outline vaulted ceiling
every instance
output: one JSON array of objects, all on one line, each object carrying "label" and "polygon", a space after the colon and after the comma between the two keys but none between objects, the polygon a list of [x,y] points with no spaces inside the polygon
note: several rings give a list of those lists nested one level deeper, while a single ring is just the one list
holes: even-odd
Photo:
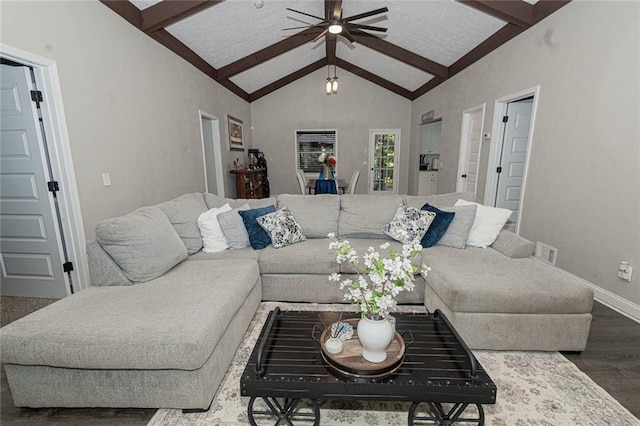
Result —
[{"label": "vaulted ceiling", "polygon": [[[312,72],[329,66],[333,77],[334,66],[359,76],[410,100],[416,99],[565,5],[569,0],[291,0],[102,0],[102,2],[137,28],[185,59],[213,79],[250,103]],[[344,18],[385,7],[387,12],[354,21],[359,24],[387,28],[386,32],[352,30],[353,44],[343,35],[327,34],[317,38],[323,31],[317,18],[286,10],[290,8],[318,17],[331,17],[334,10],[342,10]],[[284,30],[292,27],[303,27],[296,30]]]}]

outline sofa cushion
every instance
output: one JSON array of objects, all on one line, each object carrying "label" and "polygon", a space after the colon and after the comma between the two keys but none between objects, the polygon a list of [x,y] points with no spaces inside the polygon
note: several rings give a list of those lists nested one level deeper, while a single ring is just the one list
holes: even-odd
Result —
[{"label": "sofa cushion", "polygon": [[210,193],[204,193],[204,199],[208,209],[219,208],[228,203],[231,208],[235,208],[241,206],[235,199],[230,199],[218,196],[218,195]]},{"label": "sofa cushion", "polygon": [[207,252],[217,252],[225,250],[229,247],[228,243],[220,226],[218,219],[219,214],[233,210],[228,203],[219,208],[212,208],[200,215],[197,222],[201,233],[203,246],[202,251]]},{"label": "sofa cushion", "polygon": [[264,207],[241,211],[237,212],[241,215],[245,227],[249,236],[250,244],[254,250],[260,250],[270,245],[271,241],[269,234],[258,224],[257,219],[258,218],[267,214],[275,212],[275,206],[271,205],[271,206]]},{"label": "sofa cushion", "polygon": [[452,311],[462,312],[538,314],[566,314],[587,313],[591,311],[593,300],[593,291],[577,281],[545,264],[532,259],[513,259],[506,257],[494,250],[468,247],[464,251],[448,247],[436,246],[425,250],[423,254],[425,262],[432,268],[425,280]]},{"label": "sofa cushion", "polygon": [[302,228],[291,213],[286,207],[276,211],[257,218],[258,223],[268,234],[274,248],[280,248],[307,240],[305,236],[302,232]]},{"label": "sofa cushion", "polygon": [[427,232],[435,217],[434,213],[417,209],[403,204],[399,206],[394,217],[383,229],[383,233],[404,244],[412,243],[421,240]]},{"label": "sofa cushion", "polygon": [[490,246],[496,239],[498,234],[512,214],[511,210],[482,205],[480,204],[463,200],[458,200],[455,206],[460,206],[477,205],[477,210],[473,225],[470,231],[467,241],[467,245],[484,248]]},{"label": "sofa cushion", "polygon": [[126,277],[133,282],[141,282],[148,281],[160,276],[188,257],[187,249],[162,210],[157,205],[138,209],[126,215],[101,221],[96,225],[95,230],[97,240],[104,249],[123,271]]},{"label": "sofa cushion", "polygon": [[514,233],[504,229],[499,232],[497,239],[491,246],[491,248],[508,257],[513,258],[527,258],[533,255],[535,250],[535,243],[532,242]]},{"label": "sofa cushion", "polygon": [[427,232],[421,240],[421,245],[425,248],[431,247],[437,243],[444,235],[448,229],[455,216],[455,212],[448,212],[441,210],[426,203],[421,209],[434,213],[435,217]]},{"label": "sofa cushion", "polygon": [[187,261],[155,280],[127,287],[91,287],[65,298],[3,328],[2,339],[2,362],[80,369],[167,369],[194,370],[202,367],[212,353],[217,343],[251,291],[261,284],[257,262],[248,260],[225,260],[221,261]]},{"label": "sofa cushion", "polygon": [[402,197],[398,195],[370,195],[357,194],[353,195],[341,195],[341,206],[338,224],[338,231],[340,238],[386,238],[382,230],[393,218],[398,208],[402,203]]},{"label": "sofa cushion", "polygon": [[245,248],[250,246],[249,236],[243,222],[242,218],[238,212],[250,209],[249,205],[247,204],[234,208],[231,211],[220,213],[217,218],[225,238],[230,248],[236,250]]},{"label": "sofa cushion", "polygon": [[329,233],[338,233],[338,221],[340,210],[340,197],[328,194],[314,195],[316,196],[289,194],[282,194],[277,196],[278,208],[287,207],[299,223],[306,238],[326,238]]},{"label": "sofa cushion", "polygon": [[330,240],[326,238],[324,239],[309,239],[297,244],[288,246],[278,249],[270,246],[261,251],[259,255],[259,261],[261,274],[317,274],[328,275],[334,272],[338,272],[338,265],[335,259],[335,251],[328,249]]},{"label": "sofa cushion", "polygon": [[465,248],[469,233],[473,224],[477,208],[474,204],[473,206],[443,207],[439,208],[443,211],[456,213],[450,225],[442,237],[437,244],[461,249]]},{"label": "sofa cushion", "polygon": [[165,214],[187,248],[188,253],[192,254],[198,251],[202,248],[202,237],[197,223],[198,217],[204,212],[208,210],[202,193],[188,193],[169,201],[157,205]]}]

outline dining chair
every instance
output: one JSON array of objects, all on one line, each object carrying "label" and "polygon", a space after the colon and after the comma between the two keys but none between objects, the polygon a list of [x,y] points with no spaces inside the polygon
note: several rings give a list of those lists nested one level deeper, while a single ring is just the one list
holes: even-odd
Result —
[{"label": "dining chair", "polygon": [[302,195],[306,195],[307,193],[306,179],[302,170],[297,170],[296,172],[296,176],[299,184],[301,193]]},{"label": "dining chair", "polygon": [[355,170],[352,175],[348,187],[348,194],[354,194],[356,185],[359,178],[360,170]]}]

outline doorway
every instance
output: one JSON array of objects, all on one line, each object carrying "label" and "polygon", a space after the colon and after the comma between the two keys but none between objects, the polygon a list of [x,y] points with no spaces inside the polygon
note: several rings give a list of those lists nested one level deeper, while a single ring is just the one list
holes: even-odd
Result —
[{"label": "doorway", "polygon": [[458,167],[458,171],[456,185],[456,192],[470,192],[477,193],[480,156],[482,144],[485,109],[485,103],[476,107],[463,111]]},{"label": "doorway", "polygon": [[205,192],[209,192],[217,195],[221,197],[225,197],[224,184],[224,179],[222,163],[222,152],[220,144],[220,137],[219,122],[218,118],[200,111],[201,134],[203,149],[203,158],[205,181]]},{"label": "doorway", "polygon": [[369,153],[369,193],[390,194],[396,194],[398,190],[398,160],[400,153],[400,129],[394,129],[390,130],[370,130]]},{"label": "doorway", "polygon": [[496,100],[493,130],[494,137],[489,156],[485,196],[485,204],[511,210],[512,214],[504,228],[518,234],[522,211],[522,203],[526,184],[526,180],[538,98],[539,86],[533,88],[511,95]]},{"label": "doorway", "polygon": [[1,207],[0,211],[2,295],[13,296],[60,298],[89,286],[85,236],[62,103],[62,97],[55,62],[6,45],[0,45],[0,56],[2,60],[2,137],[0,141],[0,157],[2,172],[0,176],[0,189]]}]

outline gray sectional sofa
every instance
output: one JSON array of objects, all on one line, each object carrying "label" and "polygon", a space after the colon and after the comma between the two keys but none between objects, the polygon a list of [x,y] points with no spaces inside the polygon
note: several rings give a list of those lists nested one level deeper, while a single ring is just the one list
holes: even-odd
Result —
[{"label": "gray sectional sofa", "polygon": [[[336,284],[327,280],[330,273],[355,274],[348,264],[338,265],[328,245],[327,233],[334,232],[360,252],[386,242],[401,247],[380,231],[393,217],[400,203],[418,207],[427,202],[437,207],[452,207],[458,199],[473,200],[473,193],[454,193],[427,197],[388,195],[283,195],[261,200],[229,200],[211,194],[191,193],[159,205],[142,208],[122,217],[105,220],[96,226],[97,241],[87,242],[92,286],[2,328],[2,357],[15,405],[33,407],[161,407],[206,410],[261,300],[326,303],[343,302],[343,294]],[[585,347],[590,326],[593,290],[533,259],[533,243],[503,229],[490,248],[456,248],[439,245],[426,249],[417,263],[423,262],[433,268],[427,277],[416,277],[416,291],[400,295],[399,303],[425,304],[429,310],[439,309],[447,315],[472,349],[558,350],[581,351]],[[277,249],[271,246],[259,251],[249,248],[204,254],[197,219],[202,212],[227,203],[233,208],[246,204],[253,208],[271,205],[288,208],[301,226],[307,240]]]}]

